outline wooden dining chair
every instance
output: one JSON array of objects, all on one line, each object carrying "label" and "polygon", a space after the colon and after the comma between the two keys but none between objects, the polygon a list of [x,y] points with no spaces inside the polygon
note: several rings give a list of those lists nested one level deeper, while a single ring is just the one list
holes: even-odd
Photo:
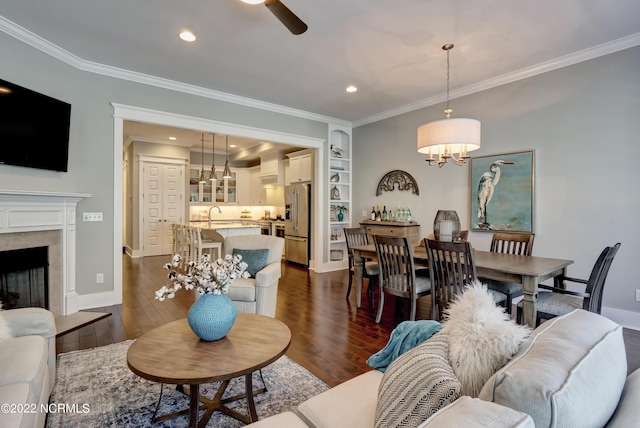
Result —
[{"label": "wooden dining chair", "polygon": [[415,322],[416,312],[416,303],[417,299],[431,293],[431,285],[427,276],[417,276],[414,268],[413,251],[411,245],[406,237],[393,237],[373,235],[379,266],[379,281],[380,299],[376,322],[380,324],[384,306],[384,297],[385,293],[406,299],[410,299],[410,320]]},{"label": "wooden dining chair", "polygon": [[430,281],[432,288],[432,320],[442,320],[443,312],[459,293],[464,292],[465,287],[477,278],[476,268],[471,247],[469,241],[451,242],[446,242],[424,238],[429,264]]},{"label": "wooden dining chair", "polygon": [[[348,260],[349,266],[349,276],[348,289],[346,295],[346,299],[349,299],[350,294],[352,287],[353,279],[355,275],[354,268],[354,256],[351,247],[358,245],[369,245],[369,237],[365,228],[360,227],[358,228],[344,228],[343,230],[347,247]],[[371,307],[373,310],[373,300],[374,288],[378,280],[379,270],[378,263],[370,260],[365,260],[363,264],[363,278],[367,278],[369,282],[368,291]]]},{"label": "wooden dining chair", "polygon": [[[535,234],[526,232],[494,232],[490,247],[491,252],[531,256],[532,251]],[[508,313],[512,314],[512,299],[523,295],[523,288],[521,284],[511,283],[492,280],[482,279],[482,282],[486,285],[488,289],[496,291],[506,296],[505,305]]]},{"label": "wooden dining chair", "polygon": [[[576,309],[581,308],[588,311],[600,314],[605,281],[614,258],[622,244],[618,243],[611,247],[605,247],[596,261],[588,280],[580,279],[566,276],[562,276],[555,279],[555,286],[538,285],[539,290],[537,302],[536,327],[542,319],[549,319],[566,314]],[[585,292],[571,291],[566,288],[566,281],[585,285]],[[522,323],[522,301],[517,305],[517,322]]]}]

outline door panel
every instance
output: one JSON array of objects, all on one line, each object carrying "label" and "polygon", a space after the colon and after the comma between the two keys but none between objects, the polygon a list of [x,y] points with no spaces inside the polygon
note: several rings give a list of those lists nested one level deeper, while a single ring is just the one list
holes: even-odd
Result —
[{"label": "door panel", "polygon": [[173,239],[171,227],[171,223],[179,223],[183,222],[184,202],[183,195],[184,189],[183,167],[177,165],[145,162],[143,168],[143,187],[144,191],[143,200],[143,256],[151,256],[172,254]]}]

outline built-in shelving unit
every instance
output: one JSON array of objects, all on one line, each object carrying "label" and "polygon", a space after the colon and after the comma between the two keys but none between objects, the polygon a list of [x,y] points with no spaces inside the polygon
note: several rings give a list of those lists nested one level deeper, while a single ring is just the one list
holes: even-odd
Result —
[{"label": "built-in shelving unit", "polygon": [[330,132],[329,141],[330,145],[327,180],[329,200],[329,227],[327,238],[328,242],[326,260],[330,264],[336,264],[335,268],[347,266],[348,258],[346,244],[343,229],[351,226],[352,197],[351,180],[352,167],[351,156],[351,139],[350,130],[335,129]]}]

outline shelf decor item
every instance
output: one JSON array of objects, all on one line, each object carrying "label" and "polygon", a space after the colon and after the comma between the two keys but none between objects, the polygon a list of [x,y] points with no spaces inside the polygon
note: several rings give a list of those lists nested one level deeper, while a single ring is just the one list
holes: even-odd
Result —
[{"label": "shelf decor item", "polygon": [[336,204],[335,209],[337,213],[337,218],[339,222],[342,222],[344,219],[344,215],[347,211],[348,213],[348,208],[346,206],[342,205],[337,205]]},{"label": "shelf decor item", "polygon": [[169,270],[168,278],[172,283],[164,286],[155,292],[155,298],[162,302],[167,298],[173,298],[178,290],[183,288],[187,290],[196,290],[200,296],[193,304],[188,312],[187,319],[190,327],[199,338],[205,341],[214,341],[223,338],[232,327],[237,315],[237,309],[232,301],[226,295],[230,285],[236,278],[248,278],[250,273],[246,271],[248,266],[239,254],[230,255],[211,261],[209,254],[204,254],[199,261],[188,261],[185,265],[181,256],[177,254],[172,257],[171,262],[164,265],[164,269]]}]

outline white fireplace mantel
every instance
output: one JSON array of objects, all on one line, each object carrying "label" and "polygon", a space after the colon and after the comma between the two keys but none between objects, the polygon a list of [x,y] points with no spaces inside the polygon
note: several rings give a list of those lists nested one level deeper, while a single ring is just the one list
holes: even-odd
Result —
[{"label": "white fireplace mantel", "polygon": [[60,230],[61,240],[62,284],[61,297],[62,315],[67,315],[79,311],[78,295],[76,289],[76,208],[79,201],[93,196],[90,194],[9,190],[0,190],[0,240],[3,234],[55,230]]}]

